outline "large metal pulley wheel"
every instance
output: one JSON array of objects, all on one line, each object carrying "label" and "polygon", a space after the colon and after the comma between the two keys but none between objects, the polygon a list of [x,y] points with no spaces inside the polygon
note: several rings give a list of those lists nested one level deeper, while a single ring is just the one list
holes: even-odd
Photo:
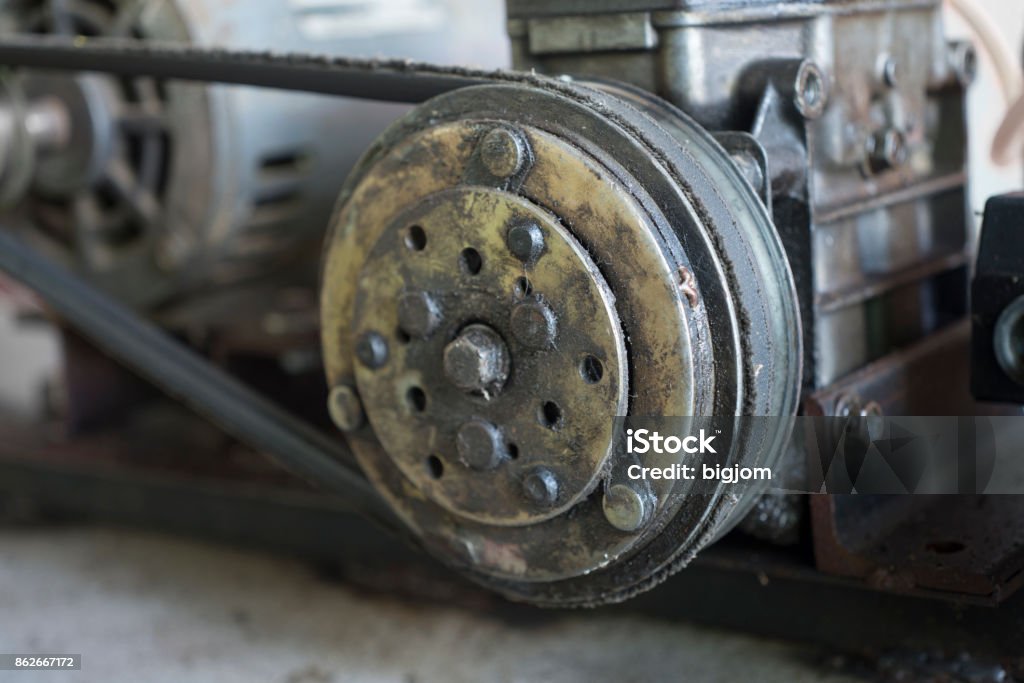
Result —
[{"label": "large metal pulley wheel", "polygon": [[[551,605],[587,605],[623,599],[660,581],[738,521],[757,495],[720,486],[694,491],[686,481],[631,480],[625,469],[638,461],[622,447],[622,427],[635,418],[710,416],[729,421],[728,463],[772,465],[781,454],[786,422],[739,420],[740,415],[793,415],[799,391],[801,334],[792,277],[767,211],[724,150],[685,116],[636,92],[533,79],[527,82],[464,88],[428,101],[376,141],[344,188],[327,246],[322,285],[323,338],[332,417],[346,434],[367,476],[432,553],[487,585],[515,598]],[[644,466],[668,465],[675,456],[653,456]]]}]

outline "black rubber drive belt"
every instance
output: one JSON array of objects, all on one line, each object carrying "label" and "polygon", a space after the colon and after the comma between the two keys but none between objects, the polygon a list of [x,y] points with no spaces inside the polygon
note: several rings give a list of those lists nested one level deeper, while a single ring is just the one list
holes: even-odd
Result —
[{"label": "black rubber drive belt", "polygon": [[457,67],[445,67],[400,60],[373,60],[198,49],[183,45],[155,43],[116,39],[71,39],[47,36],[5,36],[0,39],[0,66],[73,71],[91,71],[130,77],[141,77],[254,86],[395,102],[418,103],[457,88],[505,80],[520,80],[525,74],[479,71]]}]

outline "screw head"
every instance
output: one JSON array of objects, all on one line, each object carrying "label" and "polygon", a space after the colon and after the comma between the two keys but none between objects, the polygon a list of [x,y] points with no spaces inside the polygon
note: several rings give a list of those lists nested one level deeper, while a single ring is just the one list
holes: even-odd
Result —
[{"label": "screw head", "polygon": [[363,334],[357,342],[355,351],[358,359],[365,366],[371,369],[377,369],[385,365],[388,359],[389,353],[388,345],[386,340],[381,334],[371,331]]},{"label": "screw head", "polygon": [[604,514],[608,522],[615,528],[625,532],[632,532],[638,530],[647,522],[652,508],[647,497],[630,486],[621,484],[610,486],[603,497],[602,505]]},{"label": "screw head", "polygon": [[499,178],[507,178],[518,172],[522,167],[524,155],[523,145],[519,138],[512,132],[504,128],[494,128],[486,134],[480,145],[480,157],[483,164],[490,174]]},{"label": "screw head", "polygon": [[493,329],[485,325],[473,324],[464,329],[459,336],[445,347],[443,359],[443,366],[446,375],[453,384],[465,392],[482,393],[486,396],[496,394],[503,386],[509,375],[510,363],[508,350],[503,340]]},{"label": "screw head", "polygon": [[501,433],[494,425],[483,420],[475,419],[465,423],[459,428],[456,438],[456,444],[460,459],[471,468],[477,470],[491,470],[497,467],[505,458],[505,449]]},{"label": "screw head", "polygon": [[532,265],[541,255],[544,249],[545,241],[543,230],[537,225],[533,223],[514,225],[509,231],[507,237],[507,244],[510,251],[515,257],[527,265]]},{"label": "screw head", "polygon": [[399,298],[398,305],[398,319],[400,327],[405,333],[413,337],[427,338],[436,330],[442,319],[440,308],[432,296],[426,292],[418,291],[404,292]]},{"label": "screw head", "polygon": [[529,472],[523,480],[523,491],[527,498],[538,505],[551,506],[557,501],[559,486],[557,477],[548,468],[538,467]]},{"label": "screw head", "polygon": [[360,428],[365,424],[366,418],[361,401],[355,388],[347,385],[340,385],[331,389],[328,400],[328,408],[331,419],[336,426],[343,431],[353,431]]},{"label": "screw head", "polygon": [[517,304],[513,309],[511,316],[511,325],[513,334],[519,342],[530,348],[537,349],[546,349],[553,346],[557,332],[557,320],[553,311],[544,303],[538,300],[533,300]]}]

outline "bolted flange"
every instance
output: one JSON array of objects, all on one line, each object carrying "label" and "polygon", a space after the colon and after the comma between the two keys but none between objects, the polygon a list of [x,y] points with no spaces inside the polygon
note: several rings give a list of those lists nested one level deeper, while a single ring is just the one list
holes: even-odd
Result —
[{"label": "bolted flange", "polygon": [[[708,502],[683,498],[689,490],[681,481],[653,481],[642,506],[613,490],[604,509],[601,481],[617,481],[628,460],[619,449],[617,418],[644,415],[791,415],[799,398],[801,328],[792,279],[779,238],[763,203],[714,139],[675,111],[647,105],[646,93],[614,89],[591,90],[560,82],[550,90],[536,85],[487,86],[456,91],[432,101],[385,136],[346,186],[325,261],[322,296],[325,365],[332,385],[354,376],[373,433],[352,440],[354,453],[368,477],[415,532],[441,557],[469,567],[473,575],[511,596],[548,604],[592,604],[624,597],[650,585],[739,520],[754,493],[732,496],[716,485]],[[428,291],[442,307],[443,319],[429,338],[408,343],[395,305],[404,292]],[[787,435],[782,426],[763,433],[742,426],[731,435],[729,456],[739,463],[775,464]],[[476,389],[492,380],[488,350],[461,338],[473,325],[488,329],[507,344],[508,372],[498,394]],[[386,335],[391,357],[376,371],[359,362],[352,350],[370,330]],[[805,68],[804,114],[815,115],[827,99],[826,83]],[[495,177],[516,168],[514,137],[512,164],[495,163],[505,134],[519,137],[522,165],[511,177]],[[543,230],[542,251],[527,230],[524,250],[510,243],[510,229],[533,223]],[[501,462],[490,470],[458,465],[479,457],[487,468],[503,450]],[[470,250],[481,258],[482,269],[460,267]],[[538,117],[561,123],[555,131],[537,125]],[[493,425],[501,439],[486,427],[465,427],[477,419]],[[704,180],[684,188],[677,180],[690,177]],[[709,308],[691,305],[696,290]],[[587,358],[600,359],[600,371],[585,365]],[[416,250],[403,238],[417,234]]]}]

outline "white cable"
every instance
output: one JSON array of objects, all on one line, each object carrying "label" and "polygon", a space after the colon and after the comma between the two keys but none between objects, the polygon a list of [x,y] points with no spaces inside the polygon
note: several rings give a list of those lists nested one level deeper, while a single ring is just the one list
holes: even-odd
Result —
[{"label": "white cable", "polygon": [[1023,93],[1010,108],[1007,113],[997,131],[993,141],[991,153],[993,161],[998,165],[1005,166],[1012,164],[1019,160],[1024,149],[1024,94]]}]

